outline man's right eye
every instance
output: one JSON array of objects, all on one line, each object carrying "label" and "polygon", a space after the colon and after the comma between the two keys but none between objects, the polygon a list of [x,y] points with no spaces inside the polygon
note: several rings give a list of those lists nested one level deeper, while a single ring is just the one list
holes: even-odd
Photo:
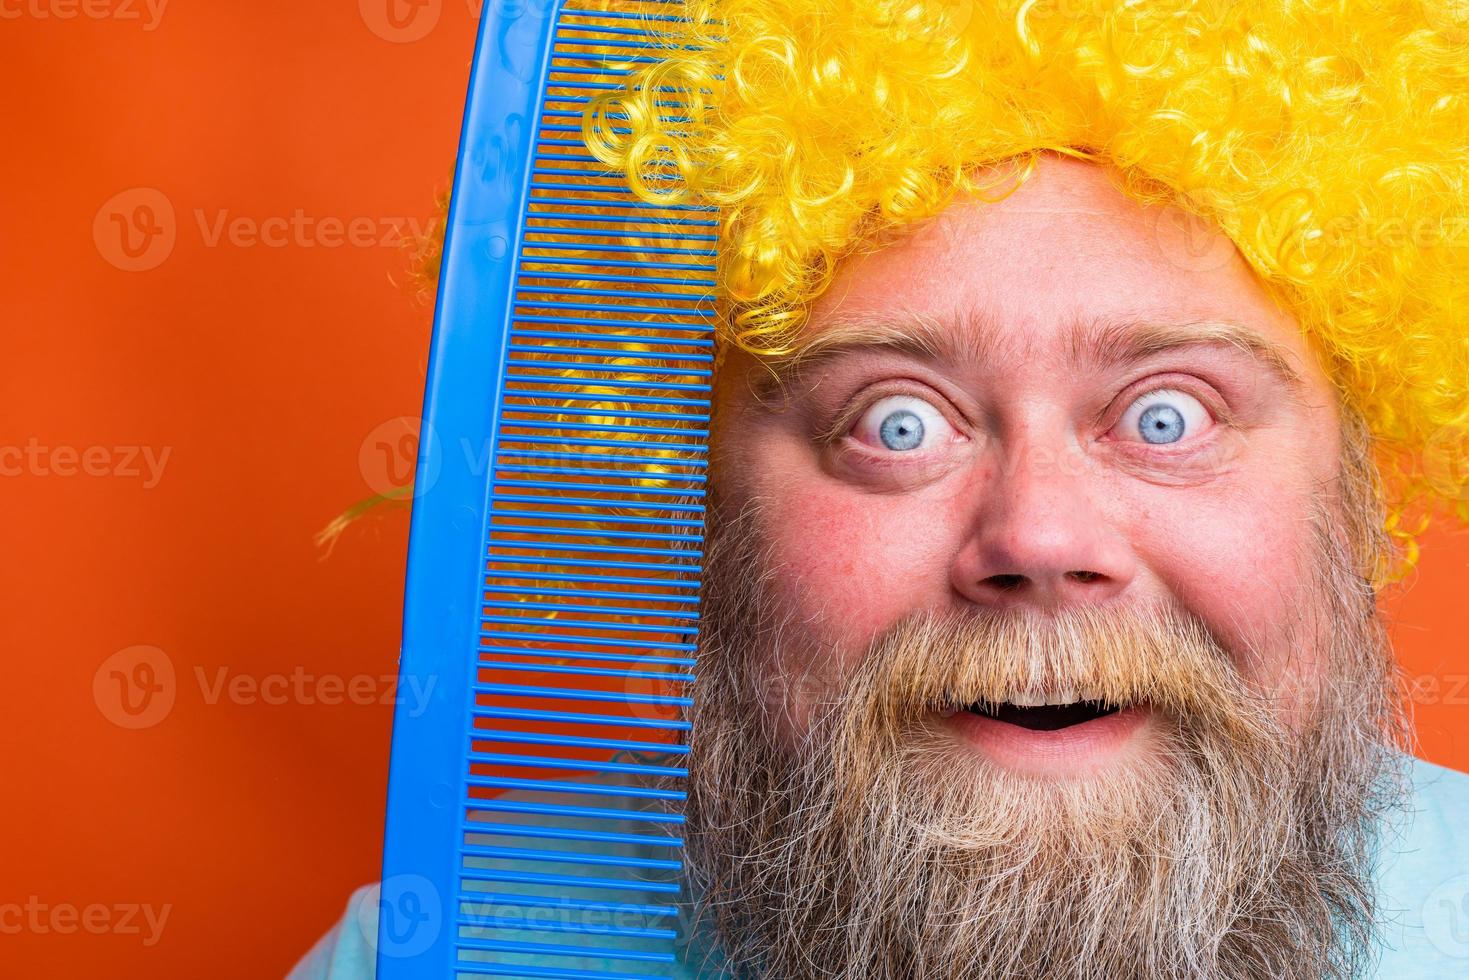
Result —
[{"label": "man's right eye", "polygon": [[863,412],[852,429],[852,435],[860,441],[876,449],[892,452],[910,452],[932,447],[942,441],[951,440],[957,433],[939,411],[927,401],[911,395],[894,395],[880,399]]}]

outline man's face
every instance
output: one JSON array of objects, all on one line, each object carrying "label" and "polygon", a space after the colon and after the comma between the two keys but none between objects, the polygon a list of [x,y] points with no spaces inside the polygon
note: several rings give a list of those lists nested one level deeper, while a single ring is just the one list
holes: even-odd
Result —
[{"label": "man's face", "polygon": [[[756,397],[768,371],[747,354],[725,365],[717,429],[721,481],[717,488],[729,512],[759,503],[779,599],[842,660],[860,656],[873,637],[913,611],[1177,605],[1201,619],[1224,645],[1242,674],[1278,693],[1281,710],[1292,711],[1320,665],[1291,636],[1310,575],[1310,508],[1336,472],[1340,426],[1330,385],[1293,322],[1272,303],[1233,248],[1191,252],[1175,213],[1145,211],[1113,187],[1100,167],[1048,156],[1024,186],[1001,203],[960,202],[922,233],[847,262],[812,313],[804,341],[825,348],[779,390]],[[1062,733],[963,722],[968,746],[998,763],[1032,772],[1077,772],[1148,748],[1146,710]],[[914,318],[927,321],[931,353],[878,340],[912,335]],[[806,708],[799,689],[783,714],[791,738],[800,737]]]},{"label": "man's face", "polygon": [[1365,856],[1372,825],[1393,791],[1384,782],[1394,724],[1389,655],[1361,569],[1373,520],[1370,481],[1321,366],[1233,249],[1191,250],[1177,212],[1139,208],[1092,165],[1047,156],[1020,190],[995,204],[961,199],[931,228],[846,261],[810,316],[797,358],[774,364],[736,353],[719,370],[709,536],[687,806],[690,872],[740,969],[758,977],[1299,978],[1351,975],[1373,919]]}]

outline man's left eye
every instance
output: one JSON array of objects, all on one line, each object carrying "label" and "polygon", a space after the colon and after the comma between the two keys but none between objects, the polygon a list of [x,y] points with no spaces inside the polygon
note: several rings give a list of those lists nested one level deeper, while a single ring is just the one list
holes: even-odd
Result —
[{"label": "man's left eye", "polygon": [[882,398],[869,407],[861,416],[852,429],[852,435],[875,448],[896,452],[908,452],[932,446],[943,438],[952,438],[954,431],[942,414],[931,403],[913,396],[897,395]]},{"label": "man's left eye", "polygon": [[1207,408],[1197,399],[1181,390],[1161,389],[1143,394],[1131,404],[1113,429],[1119,439],[1156,444],[1176,443],[1207,431],[1214,421]]}]

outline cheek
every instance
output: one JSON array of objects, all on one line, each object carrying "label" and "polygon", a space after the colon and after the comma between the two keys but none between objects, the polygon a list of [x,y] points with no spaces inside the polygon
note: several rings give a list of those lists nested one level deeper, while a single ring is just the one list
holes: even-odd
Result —
[{"label": "cheek", "polygon": [[1311,579],[1308,565],[1310,522],[1303,495],[1280,488],[1278,493],[1262,487],[1246,493],[1224,493],[1206,498],[1163,498],[1141,511],[1142,518],[1131,527],[1131,537],[1140,556],[1158,578],[1162,588],[1188,610],[1206,622],[1233,655],[1237,669],[1255,683],[1270,688],[1289,683],[1290,677],[1315,668],[1308,649],[1294,642],[1294,626],[1300,623]]},{"label": "cheek", "polygon": [[[796,613],[802,641],[779,667],[783,677],[776,732],[791,747],[810,726],[812,704],[825,700],[828,690],[853,670],[874,639],[907,613],[947,601],[948,580],[940,505],[924,504],[905,498],[853,493],[849,488],[820,483],[774,496],[766,511],[771,557],[783,570],[773,578],[777,602]],[[807,677],[792,690],[790,683]]]},{"label": "cheek", "polygon": [[861,493],[821,480],[796,492],[788,492],[768,509],[774,556],[789,572],[778,577],[783,601],[798,611],[803,622],[842,656],[859,656],[870,640],[908,612],[947,601],[947,521],[944,501],[924,499],[924,495],[882,495]]}]

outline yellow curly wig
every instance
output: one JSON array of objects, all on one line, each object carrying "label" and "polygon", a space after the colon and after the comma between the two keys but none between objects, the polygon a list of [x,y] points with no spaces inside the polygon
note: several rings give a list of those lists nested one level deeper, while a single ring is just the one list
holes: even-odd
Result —
[{"label": "yellow curly wig", "polygon": [[1469,519],[1469,144],[1469,8],[1452,0],[686,0],[642,5],[669,47],[657,63],[632,63],[623,87],[592,100],[582,121],[587,146],[646,199],[668,201],[666,181],[651,187],[648,173],[677,175],[684,195],[720,206],[720,339],[749,351],[777,355],[795,349],[804,313],[829,284],[839,259],[939,213],[958,191],[990,193],[975,175],[984,165],[1018,161],[1022,175],[1041,152],[1064,153],[1116,167],[1123,189],[1143,204],[1171,203],[1212,222],[1227,235],[1278,301],[1297,318],[1329,365],[1344,402],[1370,426],[1388,490],[1389,523],[1407,568],[1416,558],[1415,536],[1440,504]]}]

